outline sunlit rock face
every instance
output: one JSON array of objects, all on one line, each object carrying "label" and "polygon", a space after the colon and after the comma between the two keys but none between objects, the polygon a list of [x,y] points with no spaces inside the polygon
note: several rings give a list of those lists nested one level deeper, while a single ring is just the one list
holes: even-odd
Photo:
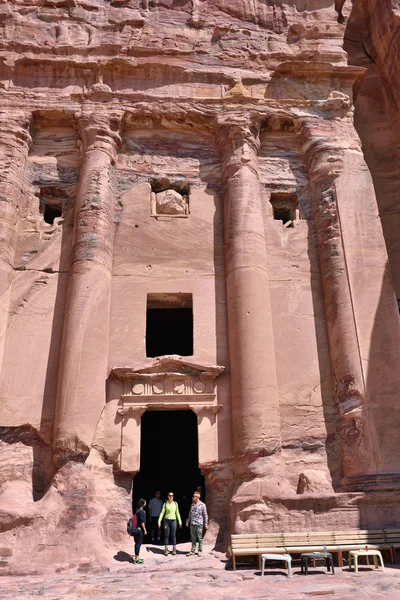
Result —
[{"label": "sunlit rock face", "polygon": [[193,491],[200,485],[211,519],[206,541],[226,550],[230,533],[388,528],[399,522],[400,416],[398,407],[400,332],[396,297],[400,298],[397,213],[398,183],[398,55],[397,49],[398,7],[392,2],[321,0],[172,0],[0,1],[0,554],[5,570],[56,563],[106,562],[120,551],[133,552],[125,528],[134,501],[173,490],[184,517]]}]

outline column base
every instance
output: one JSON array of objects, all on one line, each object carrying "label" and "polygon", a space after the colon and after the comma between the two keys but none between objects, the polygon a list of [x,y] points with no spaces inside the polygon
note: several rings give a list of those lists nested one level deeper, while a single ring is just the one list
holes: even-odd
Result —
[{"label": "column base", "polygon": [[382,491],[400,491],[400,473],[380,473],[376,474],[369,474],[346,477],[341,480],[340,489],[341,492],[359,492]]}]

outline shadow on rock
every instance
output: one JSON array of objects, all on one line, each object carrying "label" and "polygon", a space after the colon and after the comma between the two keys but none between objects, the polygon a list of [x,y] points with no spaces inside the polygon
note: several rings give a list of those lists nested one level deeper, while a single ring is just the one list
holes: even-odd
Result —
[{"label": "shadow on rock", "polygon": [[124,551],[118,551],[117,554],[115,554],[113,558],[117,561],[120,562],[126,562],[133,563],[133,557],[126,552]]},{"label": "shadow on rock", "polygon": [[[159,547],[146,547],[146,551],[149,552],[156,554],[164,554],[164,549]],[[179,553],[179,551],[176,552]]]}]

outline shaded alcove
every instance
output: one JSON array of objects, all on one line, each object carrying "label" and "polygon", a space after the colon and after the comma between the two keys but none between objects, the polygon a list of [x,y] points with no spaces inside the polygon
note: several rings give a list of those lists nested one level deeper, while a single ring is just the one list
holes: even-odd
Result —
[{"label": "shaded alcove", "polygon": [[[179,506],[183,523],[188,515],[192,493],[198,486],[202,486],[202,500],[205,496],[204,478],[201,474],[198,464],[198,443],[197,416],[190,410],[177,410],[161,411],[155,410],[145,412],[142,417],[141,424],[140,470],[134,478],[133,493],[133,505],[135,509],[139,499],[144,498],[148,501],[152,498],[156,490],[161,490],[161,499],[166,500],[168,492],[172,491]],[[184,537],[188,537],[188,530],[184,527],[182,532]]]},{"label": "shaded alcove", "polygon": [[146,323],[146,357],[154,357],[171,354],[176,354],[182,356],[189,356],[193,355],[193,319],[192,298],[191,294],[148,294],[147,300]]}]

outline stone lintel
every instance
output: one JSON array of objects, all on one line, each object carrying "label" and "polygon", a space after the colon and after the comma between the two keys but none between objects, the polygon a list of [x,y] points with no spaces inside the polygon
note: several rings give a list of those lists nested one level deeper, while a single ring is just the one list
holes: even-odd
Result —
[{"label": "stone lintel", "polygon": [[334,65],[330,63],[321,61],[320,62],[308,61],[286,61],[281,63],[275,68],[274,75],[289,75],[305,77],[307,79],[313,80],[317,77],[321,79],[326,79],[337,78],[355,81],[364,77],[367,69],[361,67],[349,65]]},{"label": "stone lintel", "polygon": [[[146,404],[133,404],[125,403],[117,409],[117,413],[125,417],[129,417],[140,418],[148,409],[155,410],[192,410],[197,416],[216,415],[222,408],[222,404],[209,404],[204,402],[204,398],[199,404],[193,405],[190,400],[185,399],[185,402],[181,403],[173,401],[160,402],[158,398],[154,404],[149,402]],[[143,402],[147,402],[145,398]]]},{"label": "stone lintel", "polygon": [[370,474],[355,476],[351,476],[341,479],[340,491],[345,492],[372,492],[395,491],[400,491],[400,473],[379,473],[377,474]]},{"label": "stone lintel", "polygon": [[153,408],[155,403],[157,405],[162,404],[169,408],[174,401],[181,408],[183,404],[189,404],[193,402],[197,404],[207,402],[214,402],[216,395],[214,394],[200,393],[198,394],[185,394],[181,396],[176,394],[163,394],[161,397],[167,396],[168,400],[160,401],[160,395],[151,394],[147,395],[145,394],[136,396],[129,394],[125,394],[121,396],[120,403],[126,406],[137,406],[139,402],[141,404],[146,403]]}]

